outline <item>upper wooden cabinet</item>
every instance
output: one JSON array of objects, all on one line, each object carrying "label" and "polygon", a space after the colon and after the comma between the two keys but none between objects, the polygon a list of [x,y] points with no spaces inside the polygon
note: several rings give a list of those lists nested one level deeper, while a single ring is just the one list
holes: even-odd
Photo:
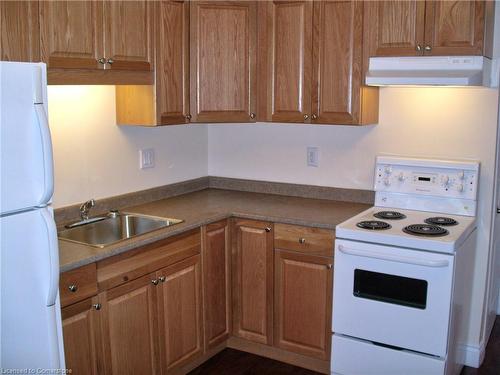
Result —
[{"label": "upper wooden cabinet", "polygon": [[210,224],[202,228],[203,237],[204,237],[202,253],[203,253],[203,278],[204,300],[205,322],[205,345],[207,349],[213,348],[228,338],[231,330],[231,259],[230,232],[227,220]]},{"label": "upper wooden cabinet", "polygon": [[40,43],[39,32],[38,9],[39,5],[37,1],[0,1],[0,61],[12,61],[35,62],[40,61]]},{"label": "upper wooden cabinet", "polygon": [[191,90],[191,108],[192,122],[250,122],[255,121],[256,69],[256,3],[252,1],[193,1],[190,5]]},{"label": "upper wooden cabinet", "polygon": [[49,69],[54,68],[87,69],[104,69],[104,59],[99,64],[98,60],[105,57],[103,47],[103,1],[98,1],[39,1],[40,11],[41,53],[42,61],[46,62]]},{"label": "upper wooden cabinet", "polygon": [[382,1],[378,2],[365,2],[365,39],[370,41],[370,56],[404,56],[427,55],[481,55],[483,51],[484,23],[484,1]]},{"label": "upper wooden cabinet", "polygon": [[378,118],[378,89],[363,87],[364,72],[363,67],[363,7],[361,2],[351,1],[273,1],[259,3],[259,96],[258,100],[259,118],[264,121],[328,124],[363,124],[376,123]]},{"label": "upper wooden cabinet", "polygon": [[273,232],[272,223],[240,219],[234,221],[232,238],[233,246],[233,335],[262,344],[272,345],[273,293]]}]

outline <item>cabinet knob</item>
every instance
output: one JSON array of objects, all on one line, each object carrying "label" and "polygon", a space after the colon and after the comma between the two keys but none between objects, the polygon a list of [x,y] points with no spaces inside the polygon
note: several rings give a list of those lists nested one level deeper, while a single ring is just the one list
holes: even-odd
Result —
[{"label": "cabinet knob", "polygon": [[422,50],[422,46],[419,44],[417,44],[415,48],[417,52],[421,52]]},{"label": "cabinet knob", "polygon": [[111,65],[115,62],[114,61],[112,58],[108,58],[107,61],[108,64]]},{"label": "cabinet knob", "polygon": [[154,279],[152,280],[151,281],[153,285],[158,285],[159,281],[158,279]]},{"label": "cabinet knob", "polygon": [[432,47],[430,45],[426,45],[424,49],[428,52],[432,50]]},{"label": "cabinet knob", "polygon": [[256,118],[256,114],[252,112],[251,114],[250,112],[250,117],[251,119],[255,119]]},{"label": "cabinet knob", "polygon": [[326,269],[332,269],[333,267],[333,265],[332,264],[328,264],[326,267],[328,268]]},{"label": "cabinet knob", "polygon": [[189,114],[188,113],[185,117],[186,120],[189,121],[191,120],[192,116]]},{"label": "cabinet knob", "polygon": [[313,119],[311,120],[315,120],[319,117],[315,114],[312,114],[311,118]]},{"label": "cabinet knob", "polygon": [[266,227],[265,230],[267,232],[271,232],[271,227]]},{"label": "cabinet knob", "polygon": [[106,59],[104,58],[100,58],[96,60],[98,61],[97,62],[104,65],[106,63]]},{"label": "cabinet knob", "polygon": [[166,277],[164,276],[160,276],[159,279],[159,281],[163,283],[164,282],[166,281]]},{"label": "cabinet knob", "polygon": [[78,288],[76,284],[73,284],[68,286],[69,291],[74,293],[75,292],[79,289]]},{"label": "cabinet knob", "polygon": [[303,118],[305,119],[303,120],[308,120],[309,119],[309,115],[308,114],[304,114]]},{"label": "cabinet knob", "polygon": [[298,240],[300,244],[304,244],[306,241],[306,239],[304,238],[299,238],[299,240]]},{"label": "cabinet knob", "polygon": [[93,304],[92,307],[96,310],[100,310],[101,308],[101,304],[99,303],[95,303],[97,304]]}]

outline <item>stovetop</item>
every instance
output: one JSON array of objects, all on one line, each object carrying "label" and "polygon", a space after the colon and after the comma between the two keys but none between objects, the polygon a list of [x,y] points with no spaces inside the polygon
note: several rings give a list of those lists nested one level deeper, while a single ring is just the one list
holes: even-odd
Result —
[{"label": "stovetop", "polygon": [[336,237],[345,239],[424,250],[449,253],[453,253],[465,240],[475,228],[475,217],[469,216],[442,214],[434,212],[410,210],[375,206],[363,212],[340,224],[336,228]]}]

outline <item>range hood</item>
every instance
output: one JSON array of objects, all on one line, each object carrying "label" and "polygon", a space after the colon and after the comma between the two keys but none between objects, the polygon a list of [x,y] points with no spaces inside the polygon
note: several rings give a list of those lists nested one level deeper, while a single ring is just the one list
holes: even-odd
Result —
[{"label": "range hood", "polygon": [[373,86],[390,86],[394,85],[413,86],[481,86],[485,85],[490,86],[490,80],[495,82],[490,75],[492,62],[489,58],[481,56],[422,56],[420,57],[375,57],[369,59],[369,67],[366,77],[366,84]]}]

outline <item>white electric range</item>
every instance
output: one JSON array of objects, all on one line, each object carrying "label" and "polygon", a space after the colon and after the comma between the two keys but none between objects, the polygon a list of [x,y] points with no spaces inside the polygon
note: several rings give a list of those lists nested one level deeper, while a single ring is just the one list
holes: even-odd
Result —
[{"label": "white electric range", "polygon": [[472,273],[476,237],[475,222],[479,162],[387,157],[377,157],[375,172],[375,206],[338,225],[336,229],[333,310],[333,326],[331,369],[333,374],[352,375],[381,374],[459,374],[464,362],[461,346],[466,340],[469,316]]}]

